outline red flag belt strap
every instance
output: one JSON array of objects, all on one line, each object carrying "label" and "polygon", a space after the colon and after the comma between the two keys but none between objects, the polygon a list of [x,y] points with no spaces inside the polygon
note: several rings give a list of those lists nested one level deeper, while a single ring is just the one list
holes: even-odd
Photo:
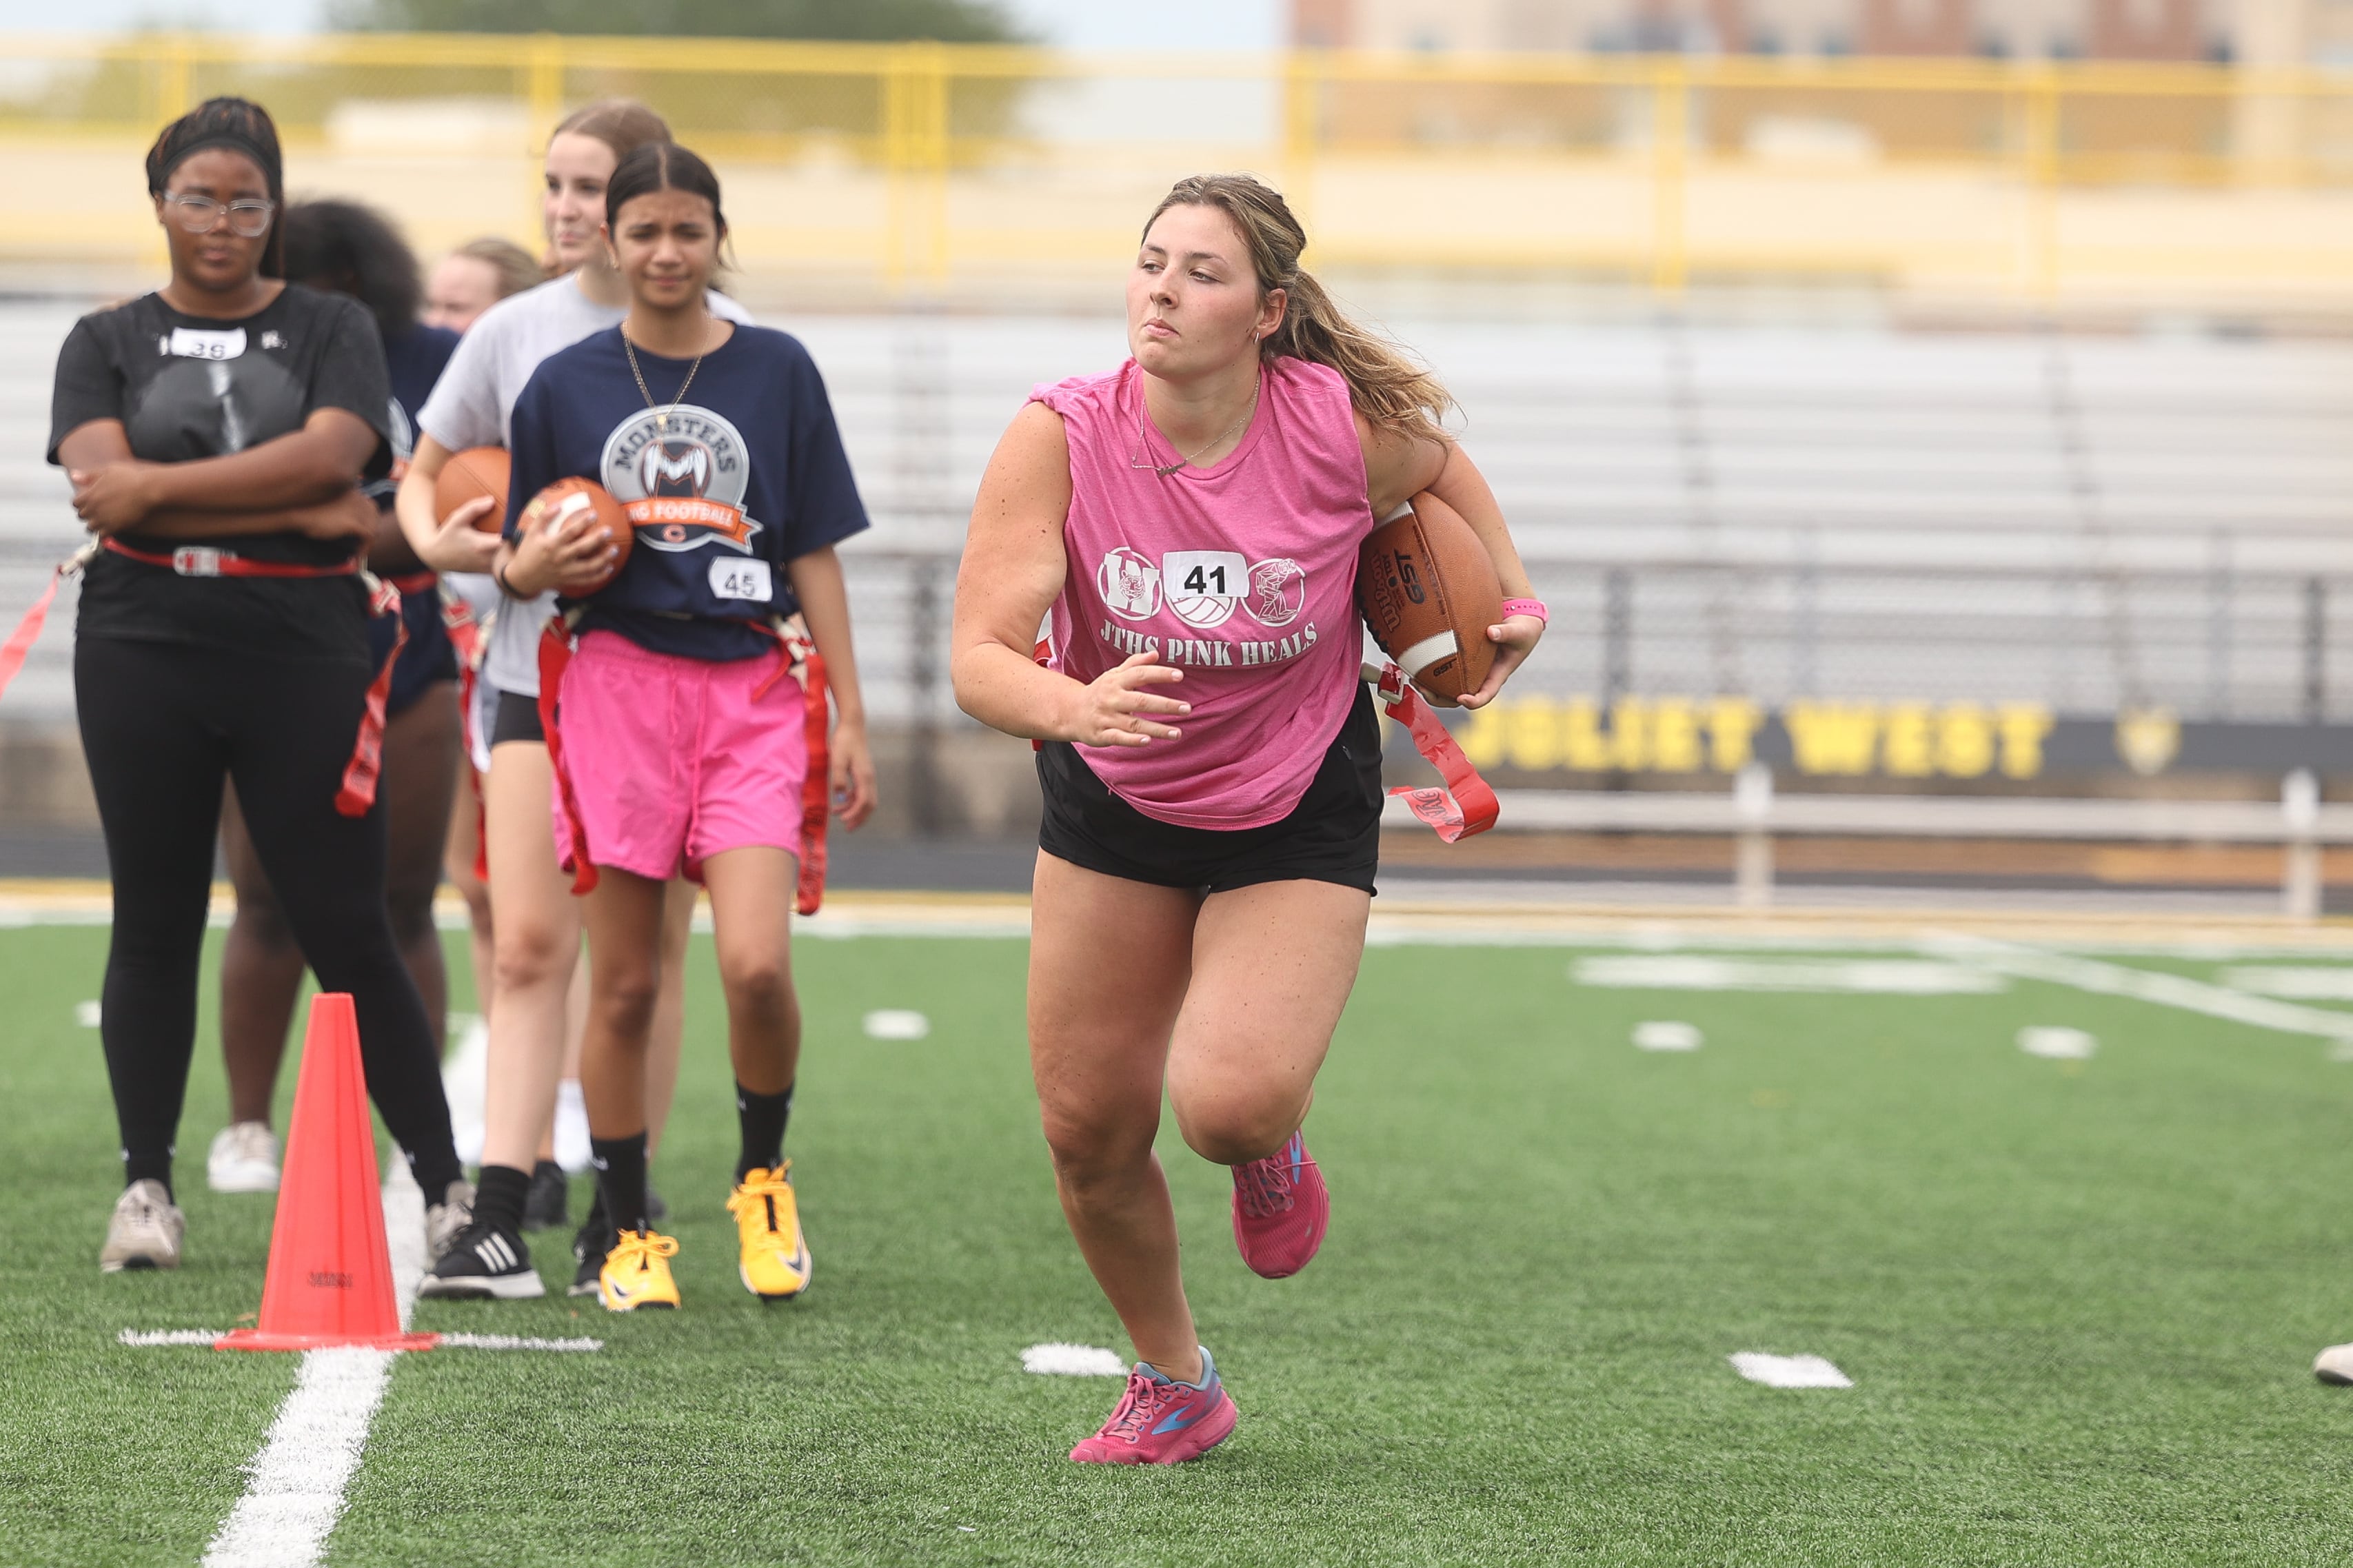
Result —
[{"label": "red flag belt strap", "polygon": [[565,841],[569,844],[574,895],[584,896],[598,886],[598,871],[589,856],[587,841],[564,752],[557,717],[559,690],[573,654],[572,634],[565,615],[551,615],[543,630],[538,651],[540,684],[537,702],[551,767],[556,781]]},{"label": "red flag belt strap", "polygon": [[817,913],[821,907],[828,867],[827,834],[829,811],[829,690],[824,661],[797,617],[779,627],[763,624],[756,628],[778,642],[779,666],[754,692],[755,701],[786,673],[796,674],[804,690],[805,775],[802,788],[801,853],[799,862],[795,911],[805,917]]},{"label": "red flag belt strap", "polygon": [[[142,563],[170,569],[184,576],[321,578],[363,574],[359,560],[329,566],[259,562],[210,547],[184,547],[166,554],[138,550],[110,537],[86,546],[58,566],[38,597],[0,647],[0,695],[12,684],[42,631],[62,579],[79,572],[100,547]],[[385,712],[393,668],[406,639],[405,625],[396,631],[394,647],[369,686],[353,750],[341,780],[335,802],[337,812],[349,816],[362,816],[373,806],[380,773]],[[398,595],[388,585],[369,577],[372,614],[397,614]]]},{"label": "red flag belt strap", "polygon": [[110,535],[100,542],[105,550],[142,563],[170,570],[182,576],[306,579],[356,575],[363,570],[359,558],[327,565],[259,561],[229,551],[207,546],[184,546],[166,552],[142,551]]},{"label": "red flag belt strap", "polygon": [[[804,687],[806,770],[802,792],[802,845],[796,893],[796,912],[807,917],[821,908],[827,868],[826,835],[829,803],[829,702],[823,659],[799,633],[762,625],[755,627],[777,642],[778,665],[753,691],[754,701],[797,668]],[[562,616],[551,616],[542,636],[539,651],[541,717],[563,811],[576,896],[594,890],[598,881],[563,750],[558,716],[558,692],[574,651],[570,631]]]},{"label": "red flag belt strap", "polygon": [[481,625],[476,621],[467,602],[444,587],[442,598],[442,620],[456,654],[459,675],[459,710],[467,757],[466,772],[476,819],[475,876],[478,882],[488,883],[486,814],[481,778],[473,766],[473,742],[480,667],[484,649]]},{"label": "red flag belt strap", "polygon": [[352,818],[364,816],[375,802],[382,764],[382,750],[389,689],[396,667],[407,640],[406,622],[399,617],[400,595],[390,583],[369,576],[371,614],[395,617],[395,640],[367,689],[359,731],[336,797],[337,812]]},{"label": "red flag belt strap", "polygon": [[1409,808],[1449,844],[1493,827],[1498,816],[1498,799],[1448,731],[1396,665],[1388,663],[1379,672],[1375,685],[1390,718],[1407,727],[1418,752],[1441,773],[1445,787],[1398,787],[1388,793],[1402,798]]}]

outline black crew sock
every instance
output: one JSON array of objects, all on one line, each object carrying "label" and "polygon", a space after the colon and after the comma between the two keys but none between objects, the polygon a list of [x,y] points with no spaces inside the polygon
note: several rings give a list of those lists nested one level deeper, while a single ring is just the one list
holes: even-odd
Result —
[{"label": "black crew sock", "polygon": [[168,1149],[151,1154],[135,1154],[126,1151],[123,1154],[125,1188],[142,1180],[155,1180],[164,1186],[168,1201],[176,1202],[172,1178],[174,1151]]},{"label": "black crew sock", "polygon": [[428,1205],[445,1203],[449,1184],[463,1179],[463,1164],[458,1158],[452,1142],[443,1142],[435,1147],[407,1152],[412,1171]]},{"label": "black crew sock", "polygon": [[754,1169],[775,1170],[782,1162],[782,1148],[789,1116],[794,1089],[791,1085],[778,1094],[761,1094],[744,1088],[739,1081],[735,1087],[741,1139],[741,1151],[734,1175],[738,1184]]},{"label": "black crew sock", "polygon": [[485,1163],[480,1169],[473,1214],[477,1222],[490,1223],[509,1236],[520,1235],[531,1179],[530,1173],[512,1167]]},{"label": "black crew sock", "polygon": [[647,1215],[647,1133],[643,1131],[627,1137],[613,1139],[591,1138],[592,1163],[598,1173],[597,1181],[609,1219],[617,1230],[644,1232],[650,1228]]}]

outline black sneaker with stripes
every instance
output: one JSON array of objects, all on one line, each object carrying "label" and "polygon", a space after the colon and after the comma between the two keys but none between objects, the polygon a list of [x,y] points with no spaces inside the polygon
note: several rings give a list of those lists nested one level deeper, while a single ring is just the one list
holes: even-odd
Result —
[{"label": "black sneaker with stripes", "polygon": [[457,1237],[448,1250],[420,1282],[418,1295],[428,1298],[521,1300],[544,1297],[545,1289],[520,1235],[491,1222],[477,1220]]},{"label": "black sneaker with stripes", "polygon": [[588,1215],[575,1236],[572,1251],[575,1263],[575,1276],[566,1293],[574,1298],[598,1294],[598,1278],[607,1254],[617,1239],[617,1230],[607,1219],[601,1186],[594,1199]]}]

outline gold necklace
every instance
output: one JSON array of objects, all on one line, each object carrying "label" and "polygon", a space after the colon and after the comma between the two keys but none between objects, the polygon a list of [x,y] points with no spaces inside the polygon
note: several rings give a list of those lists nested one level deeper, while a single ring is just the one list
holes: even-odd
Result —
[{"label": "gold necklace", "polygon": [[627,333],[624,330],[621,334],[627,357],[634,377],[649,409],[655,411],[657,430],[665,430],[670,415],[676,412],[682,404],[693,379],[709,350],[705,348],[697,353],[677,394],[667,409],[659,409],[648,386]]},{"label": "gold necklace", "polygon": [[1187,455],[1170,441],[1169,446],[1179,453],[1179,461],[1172,465],[1161,466],[1150,462],[1145,436],[1145,411],[1144,396],[1140,388],[1136,454],[1131,458],[1131,468],[1135,470],[1151,469],[1157,478],[1166,478],[1188,466],[1202,453],[1217,447],[1245,428],[1257,411],[1263,383],[1262,375],[1254,385],[1251,402],[1240,418],[1218,437],[1196,448],[1193,454]]}]

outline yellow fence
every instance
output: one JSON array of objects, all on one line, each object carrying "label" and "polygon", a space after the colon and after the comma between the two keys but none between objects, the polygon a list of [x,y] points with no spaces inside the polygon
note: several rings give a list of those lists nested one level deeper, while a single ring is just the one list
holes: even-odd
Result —
[{"label": "yellow fence", "polygon": [[2353,299],[2353,77],[2206,68],[1926,61],[1525,56],[1082,56],[1017,47],[366,34],[284,40],[154,34],[104,41],[11,37],[0,86],[1,262],[152,266],[158,253],[134,156],[164,121],[206,95],[239,91],[269,104],[286,132],[293,187],[378,200],[429,250],[486,232],[536,237],[536,152],[565,107],[610,93],[643,97],[721,166],[745,266],[906,292],[983,297],[1106,273],[1132,246],[1137,223],[1172,178],[1206,168],[1249,168],[1282,184],[1311,228],[1314,261],[1330,268],[1464,268],[1637,279],[1670,293],[1698,278],[1838,278],[1929,292],[2020,299]]}]

